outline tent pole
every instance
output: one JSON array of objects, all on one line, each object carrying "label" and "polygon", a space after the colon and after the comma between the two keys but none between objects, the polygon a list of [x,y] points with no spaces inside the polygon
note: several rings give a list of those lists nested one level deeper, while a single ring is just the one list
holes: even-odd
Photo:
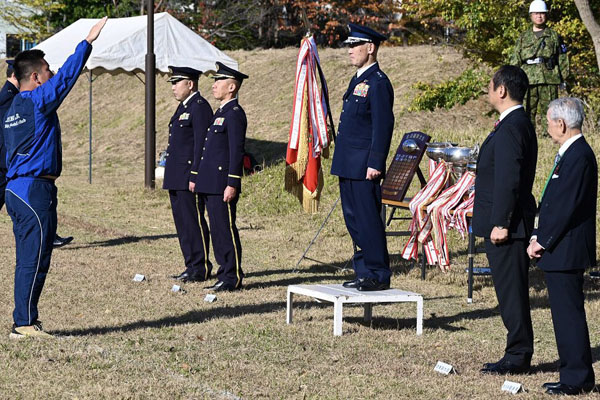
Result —
[{"label": "tent pole", "polygon": [[89,184],[92,184],[92,85],[93,79],[92,70],[89,70]]},{"label": "tent pole", "polygon": [[155,65],[154,42],[154,1],[147,0],[147,52],[145,60],[145,80],[146,84],[145,97],[145,187],[151,189],[155,189],[155,155],[156,151],[155,112]]}]

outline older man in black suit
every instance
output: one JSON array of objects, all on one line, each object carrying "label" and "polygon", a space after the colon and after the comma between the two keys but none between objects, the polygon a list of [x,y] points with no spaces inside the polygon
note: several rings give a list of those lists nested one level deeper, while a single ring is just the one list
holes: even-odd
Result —
[{"label": "older man in black suit", "polygon": [[594,375],[589,335],[584,307],[583,274],[585,268],[595,265],[596,255],[596,211],[598,176],[596,157],[581,132],[584,114],[581,100],[574,98],[560,98],[551,102],[547,113],[548,133],[560,147],[540,200],[538,225],[534,231],[528,250],[529,257],[538,259],[537,265],[543,270],[547,286],[560,363],[560,381],[543,384],[549,394],[562,394],[573,395],[592,390],[594,386]]},{"label": "older man in black suit", "polygon": [[491,269],[502,320],[508,332],[504,355],[498,362],[486,363],[480,372],[500,374],[523,373],[529,371],[533,348],[533,332],[530,313],[528,285],[528,273],[529,261],[526,251],[528,240],[532,231],[536,208],[534,197],[531,192],[534,180],[537,160],[537,142],[534,128],[523,107],[522,102],[528,86],[528,78],[520,68],[513,66],[503,66],[495,74],[489,84],[489,103],[501,114],[494,129],[482,144],[479,155],[472,226],[474,234],[485,239],[485,250]]}]

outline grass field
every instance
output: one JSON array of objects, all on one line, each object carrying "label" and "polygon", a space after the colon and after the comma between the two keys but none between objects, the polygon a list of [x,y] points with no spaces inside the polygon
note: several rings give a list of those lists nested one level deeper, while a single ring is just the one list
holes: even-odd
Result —
[{"label": "grass field", "polygon": [[[88,184],[88,81],[82,77],[59,111],[63,133],[64,172],[59,181],[59,234],[76,236],[73,244],[55,251],[39,309],[45,329],[57,336],[53,341],[10,340],[14,262],[14,242],[11,222],[4,209],[0,213],[0,280],[3,284],[0,297],[0,398],[33,399],[236,399],[486,399],[508,395],[499,391],[505,377],[479,375],[482,363],[496,360],[503,354],[505,335],[490,279],[477,277],[473,304],[466,304],[466,243],[452,236],[452,271],[444,274],[431,266],[425,279],[396,255],[392,257],[392,286],[424,294],[424,334],[415,336],[414,305],[403,304],[375,306],[372,324],[363,324],[361,307],[345,307],[344,336],[332,337],[332,306],[297,296],[294,325],[285,325],[285,298],[287,285],[305,283],[341,283],[353,274],[305,260],[296,273],[294,266],[338,195],[336,180],[328,174],[330,162],[325,160],[326,184],[319,214],[305,215],[295,198],[283,191],[283,171],[297,49],[231,52],[250,79],[243,84],[240,99],[249,120],[247,147],[265,166],[264,172],[245,178],[237,215],[244,253],[245,291],[220,294],[214,303],[204,302],[203,284],[184,284],[185,293],[172,293],[169,276],[184,269],[166,192],[143,189],[144,87],[135,76],[102,74],[94,80],[94,133],[93,184]],[[421,130],[440,140],[452,140],[468,146],[483,141],[495,119],[483,97],[451,110],[424,112],[405,111],[416,91],[410,87],[419,80],[437,82],[457,75],[470,64],[452,49],[441,47],[383,48],[379,57],[395,88],[395,149],[404,131]],[[528,391],[518,396],[524,399],[544,398],[542,382],[558,380],[558,361],[545,287],[540,271],[531,269],[531,292],[535,345],[532,375],[507,377],[522,383]],[[342,267],[351,255],[352,246],[338,207],[310,253],[311,257]],[[339,116],[342,95],[352,74],[344,49],[324,49],[320,54],[331,91],[333,114]],[[166,147],[168,120],[177,105],[164,78],[157,79],[157,151]],[[588,321],[595,361],[600,358],[600,283],[586,279]],[[548,139],[541,138],[535,192],[537,198],[557,150]],[[438,359],[456,366],[458,375],[442,376],[432,371]],[[588,125],[585,132],[595,151],[600,153],[599,131]],[[389,239],[390,252],[397,254],[405,242],[403,238]],[[201,91],[210,99],[210,80],[202,77]],[[136,273],[145,274],[147,282],[131,282]],[[477,265],[485,265],[484,256],[478,255]]]}]

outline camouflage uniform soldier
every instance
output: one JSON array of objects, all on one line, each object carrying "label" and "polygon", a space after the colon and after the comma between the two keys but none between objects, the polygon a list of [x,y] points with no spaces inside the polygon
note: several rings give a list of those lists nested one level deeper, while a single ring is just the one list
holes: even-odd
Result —
[{"label": "camouflage uniform soldier", "polygon": [[525,101],[525,107],[535,127],[536,115],[540,116],[542,127],[542,132],[546,133],[547,125],[545,117],[550,102],[558,97],[559,86],[563,86],[569,70],[569,63],[567,55],[567,48],[556,31],[546,27],[547,14],[548,10],[546,4],[543,0],[535,0],[530,4],[529,12],[533,25],[532,29],[526,30],[517,40],[510,63],[520,67],[526,72],[529,80],[529,88]]}]

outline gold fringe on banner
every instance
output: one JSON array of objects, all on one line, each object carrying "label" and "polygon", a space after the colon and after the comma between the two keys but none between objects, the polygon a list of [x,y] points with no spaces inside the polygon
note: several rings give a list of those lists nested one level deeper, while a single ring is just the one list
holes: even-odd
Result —
[{"label": "gold fringe on banner", "polygon": [[308,99],[307,88],[305,87],[303,93],[303,106],[300,125],[300,134],[297,155],[297,162],[286,166],[285,175],[285,190],[298,198],[302,205],[304,210],[309,213],[314,213],[318,211],[320,195],[323,185],[323,177],[321,168],[319,174],[318,186],[315,192],[310,192],[303,184],[301,180],[304,176],[308,164],[309,156],[309,151],[311,151],[310,142],[308,111]]}]

